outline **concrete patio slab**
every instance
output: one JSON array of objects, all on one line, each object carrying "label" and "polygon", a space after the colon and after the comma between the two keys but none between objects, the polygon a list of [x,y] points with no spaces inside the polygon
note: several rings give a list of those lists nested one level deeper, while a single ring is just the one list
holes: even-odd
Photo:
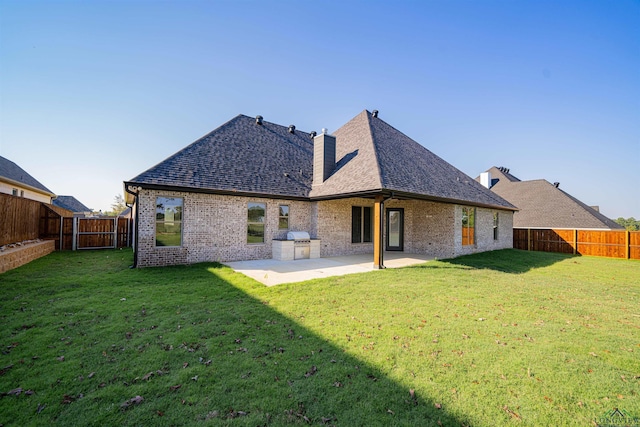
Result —
[{"label": "concrete patio slab", "polygon": [[[225,263],[234,270],[269,286],[285,283],[299,282],[313,279],[320,278],[373,271],[373,255],[369,254],[288,261],[282,261],[270,259],[231,262]],[[384,265],[388,268],[396,268],[423,263],[434,259],[434,257],[423,255],[400,253],[384,253]]]}]

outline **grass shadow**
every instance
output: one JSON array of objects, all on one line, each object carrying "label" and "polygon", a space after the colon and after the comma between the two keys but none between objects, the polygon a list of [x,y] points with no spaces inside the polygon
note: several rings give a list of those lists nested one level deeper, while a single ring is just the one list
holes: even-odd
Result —
[{"label": "grass shadow", "polygon": [[[25,392],[0,399],[0,425],[191,425],[199,424],[258,425],[462,425],[466,423],[432,401],[387,377],[378,367],[367,364],[268,305],[268,288],[220,264],[209,263],[186,266],[129,270],[131,252],[104,251],[100,252],[55,253],[32,265],[3,275],[0,283],[3,327],[0,344],[7,349],[0,357],[2,367],[12,365],[0,374],[0,391],[5,392],[19,388]],[[47,275],[38,263],[46,265]]]},{"label": "grass shadow", "polygon": [[[555,253],[519,250],[517,249],[505,249],[462,256],[456,258],[440,260],[441,262],[454,268],[479,269],[486,269],[513,274],[522,274],[534,269],[546,267],[570,258],[577,257],[574,255]],[[441,264],[426,263],[426,264],[408,268],[446,268]]]}]

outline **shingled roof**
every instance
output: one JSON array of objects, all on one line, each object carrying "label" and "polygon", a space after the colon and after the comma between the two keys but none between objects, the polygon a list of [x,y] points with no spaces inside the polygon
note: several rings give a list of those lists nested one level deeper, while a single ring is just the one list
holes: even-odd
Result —
[{"label": "shingled roof", "polygon": [[152,188],[174,188],[189,191],[262,195],[270,197],[308,198],[311,187],[312,174],[313,142],[309,134],[296,130],[290,133],[289,128],[262,120],[262,124],[258,124],[256,119],[243,115],[239,115],[160,163],[132,179],[126,184],[137,184]]},{"label": "shingled roof", "polygon": [[337,170],[320,186],[314,187],[311,192],[311,198],[329,197],[344,194],[354,194],[379,191],[390,193],[400,197],[407,197],[457,203],[461,203],[515,210],[515,207],[415,141],[371,113],[365,110],[335,132],[336,141]]},{"label": "shingled roof", "polygon": [[79,201],[73,196],[62,196],[58,195],[56,199],[53,200],[53,205],[66,209],[72,212],[91,212],[92,210],[83,204]]},{"label": "shingled roof", "polygon": [[53,196],[55,194],[23,169],[13,162],[1,156],[0,157],[0,176],[7,179],[39,191],[46,193]]},{"label": "shingled roof", "polygon": [[267,197],[294,198],[313,200],[380,194],[514,210],[515,207],[390,125],[365,110],[336,131],[336,168],[323,184],[314,185],[312,181],[313,153],[313,140],[310,134],[262,120],[261,126],[254,118],[239,115],[162,162],[124,184],[152,188],[161,188],[229,194],[261,195]]},{"label": "shingled roof", "polygon": [[518,207],[519,211],[514,214],[514,228],[555,228],[578,229],[620,229],[624,228],[594,209],[544,179],[522,181],[516,178],[503,168],[492,167],[487,172],[491,173],[492,183],[491,190]]}]

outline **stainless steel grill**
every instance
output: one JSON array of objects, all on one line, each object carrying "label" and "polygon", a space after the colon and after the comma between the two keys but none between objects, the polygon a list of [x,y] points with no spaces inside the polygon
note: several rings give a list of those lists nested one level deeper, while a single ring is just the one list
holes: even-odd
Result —
[{"label": "stainless steel grill", "polygon": [[310,243],[311,241],[309,233],[304,231],[291,231],[287,233],[287,240],[294,240],[294,259],[310,259]]}]

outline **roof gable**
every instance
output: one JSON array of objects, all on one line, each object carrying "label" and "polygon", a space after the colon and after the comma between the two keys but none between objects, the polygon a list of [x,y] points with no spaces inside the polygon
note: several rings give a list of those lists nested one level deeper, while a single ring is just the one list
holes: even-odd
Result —
[{"label": "roof gable", "polygon": [[313,187],[310,196],[316,198],[328,196],[342,195],[375,191],[380,191],[382,186],[376,153],[369,122],[370,118],[368,112],[365,110],[340,128],[334,134],[336,141],[336,167],[332,174],[324,183]]},{"label": "roof gable", "polygon": [[312,198],[363,193],[373,191],[388,191],[421,198],[511,209],[516,208],[477,182],[418,143],[371,113],[365,110],[335,132],[336,139],[337,165],[335,172],[320,186],[314,186],[311,192]]},{"label": "roof gable", "polygon": [[53,195],[54,193],[29,174],[15,163],[1,156],[0,157],[0,176],[40,191]]},{"label": "roof gable", "polygon": [[423,146],[377,117],[372,117],[371,121],[373,137],[378,155],[380,172],[384,189],[432,197],[437,199],[441,199],[472,204],[513,209],[512,205],[478,183],[470,177]]}]

